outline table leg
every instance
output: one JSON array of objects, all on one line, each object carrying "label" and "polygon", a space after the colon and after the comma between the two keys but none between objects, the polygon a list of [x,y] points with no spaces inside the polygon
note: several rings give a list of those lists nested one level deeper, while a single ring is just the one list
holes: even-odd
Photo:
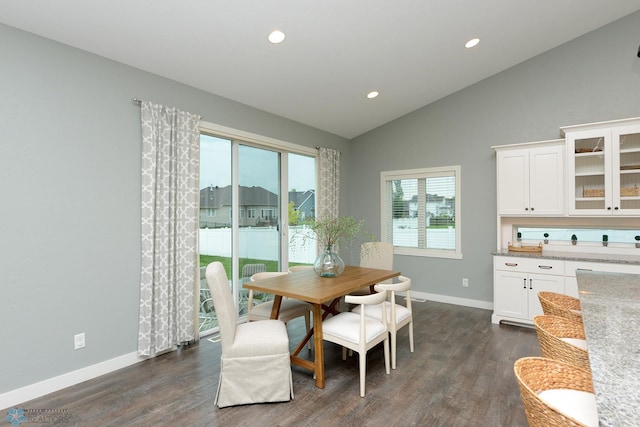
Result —
[{"label": "table leg", "polygon": [[324,358],[322,323],[323,314],[321,304],[313,304],[313,311],[314,345],[315,353],[314,368],[316,380],[316,386],[320,388],[325,388]]},{"label": "table leg", "polygon": [[[341,298],[337,298],[328,305],[318,304],[313,304],[313,320],[314,326],[312,330],[307,333],[302,341],[298,345],[291,355],[291,363],[313,371],[315,374],[316,386],[323,389],[325,385],[323,340],[322,325],[322,320],[332,313],[337,313],[335,308]],[[298,355],[311,337],[313,334],[315,350],[313,362],[298,357]]]},{"label": "table leg", "polygon": [[280,295],[275,295],[272,307],[271,315],[271,319],[278,319],[280,307],[281,306],[282,296]]}]

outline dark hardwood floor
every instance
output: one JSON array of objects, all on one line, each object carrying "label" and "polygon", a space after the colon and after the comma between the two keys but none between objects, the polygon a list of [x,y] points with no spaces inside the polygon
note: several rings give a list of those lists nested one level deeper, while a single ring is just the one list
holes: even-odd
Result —
[{"label": "dark hardwood floor", "polygon": [[[397,369],[385,375],[381,345],[369,352],[367,368],[365,399],[359,396],[357,354],[343,362],[339,347],[325,342],[326,368],[326,389],[316,389],[311,373],[293,366],[295,400],[285,403],[249,405],[219,409],[213,404],[219,373],[220,344],[203,339],[199,343],[16,406],[25,409],[67,409],[67,418],[57,425],[100,426],[142,425],[147,426],[337,426],[527,426],[526,418],[513,372],[513,363],[520,357],[541,355],[534,329],[490,323],[491,311],[426,301],[413,303],[414,315],[415,353],[410,353],[406,327],[399,333]],[[292,347],[304,331],[303,319],[295,319],[288,326]]]}]

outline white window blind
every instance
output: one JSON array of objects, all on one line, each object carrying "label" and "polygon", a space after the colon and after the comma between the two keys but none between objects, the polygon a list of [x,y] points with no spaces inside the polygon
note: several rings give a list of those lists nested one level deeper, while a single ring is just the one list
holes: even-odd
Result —
[{"label": "white window blind", "polygon": [[460,240],[460,171],[460,166],[381,172],[383,231],[382,235],[384,240],[393,243],[396,248],[396,253],[409,255],[432,256],[454,258],[461,258]]}]

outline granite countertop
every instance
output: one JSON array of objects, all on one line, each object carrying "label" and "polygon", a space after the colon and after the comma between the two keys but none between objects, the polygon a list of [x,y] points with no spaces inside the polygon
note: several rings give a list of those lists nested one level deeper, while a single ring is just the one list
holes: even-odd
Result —
[{"label": "granite countertop", "polygon": [[623,264],[633,264],[640,265],[640,249],[637,255],[604,254],[600,253],[566,252],[543,251],[542,253],[516,252],[510,252],[506,250],[492,252],[492,255],[548,259],[564,260],[571,261],[596,262]]},{"label": "granite countertop", "polygon": [[582,271],[576,273],[590,362],[599,417],[601,426],[613,426],[636,425],[640,417],[640,275]]}]

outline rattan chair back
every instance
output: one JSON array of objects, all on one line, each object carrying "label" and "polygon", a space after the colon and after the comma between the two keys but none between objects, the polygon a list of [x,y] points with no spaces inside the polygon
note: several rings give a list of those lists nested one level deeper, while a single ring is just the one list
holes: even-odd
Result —
[{"label": "rattan chair back", "polygon": [[525,357],[516,361],[514,365],[514,372],[519,387],[527,418],[529,427],[553,427],[557,426],[584,427],[582,423],[566,415],[545,403],[537,394],[542,391],[552,389],[568,389],[594,393],[591,373],[560,361],[545,358],[533,357]]},{"label": "rattan chair back", "polygon": [[541,350],[542,356],[548,358],[566,362],[591,373],[588,351],[567,342],[562,338],[586,340],[583,324],[558,316],[543,315],[534,317],[534,324]]},{"label": "rattan chair back", "polygon": [[568,318],[574,321],[582,323],[582,319],[581,308],[579,299],[568,295],[552,292],[538,292],[538,298],[545,315],[550,315]]}]

